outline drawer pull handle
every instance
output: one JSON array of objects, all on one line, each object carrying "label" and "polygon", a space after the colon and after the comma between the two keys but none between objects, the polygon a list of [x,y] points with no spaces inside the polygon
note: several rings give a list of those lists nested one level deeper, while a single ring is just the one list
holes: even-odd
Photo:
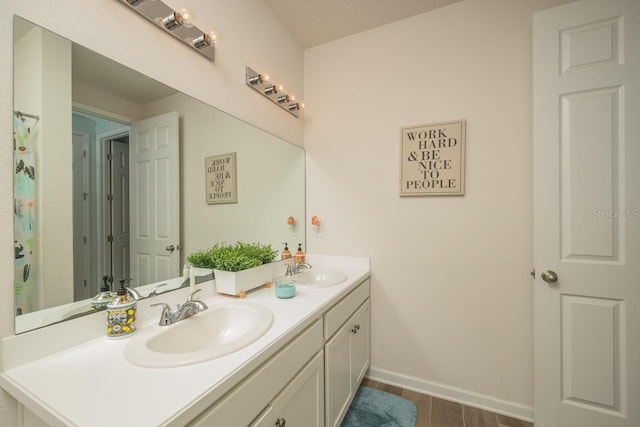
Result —
[{"label": "drawer pull handle", "polygon": [[278,418],[275,423],[276,427],[285,427],[286,423],[286,419],[284,418]]},{"label": "drawer pull handle", "polygon": [[358,325],[357,323],[351,330],[352,333],[355,334],[359,331],[360,327],[359,323]]}]

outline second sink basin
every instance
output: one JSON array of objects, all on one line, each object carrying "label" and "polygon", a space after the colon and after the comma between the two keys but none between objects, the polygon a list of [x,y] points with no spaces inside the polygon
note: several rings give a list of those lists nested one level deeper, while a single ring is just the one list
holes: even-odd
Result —
[{"label": "second sink basin", "polygon": [[139,366],[148,367],[172,367],[194,364],[226,355],[238,350],[252,343],[264,335],[273,323],[273,313],[262,305],[243,302],[211,304],[207,310],[169,326],[154,326],[138,331],[127,345],[124,352],[126,359]]},{"label": "second sink basin", "polygon": [[326,268],[313,268],[304,270],[298,275],[295,278],[296,285],[305,286],[311,286],[318,287],[335,285],[343,282],[347,280],[348,276],[346,273],[338,270]]}]

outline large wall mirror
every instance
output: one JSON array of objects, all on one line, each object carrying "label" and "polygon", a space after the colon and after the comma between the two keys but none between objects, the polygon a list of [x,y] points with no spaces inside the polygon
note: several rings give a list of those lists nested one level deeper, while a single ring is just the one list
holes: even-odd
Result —
[{"label": "large wall mirror", "polygon": [[[115,289],[123,279],[131,279],[131,286],[145,291],[167,281],[161,292],[183,285],[182,267],[188,254],[220,242],[239,241],[269,243],[277,251],[283,242],[304,243],[305,170],[303,150],[270,134],[23,19],[14,16],[14,230],[17,334],[93,311],[90,302],[105,282]],[[235,152],[237,200],[233,203],[206,204],[205,158]],[[296,227],[287,224],[288,217],[295,217]],[[179,73],[180,67],[167,63]]]}]

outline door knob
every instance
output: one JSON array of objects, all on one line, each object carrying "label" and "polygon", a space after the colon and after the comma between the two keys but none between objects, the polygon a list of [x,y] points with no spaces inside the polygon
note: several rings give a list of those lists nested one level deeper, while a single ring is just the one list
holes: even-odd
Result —
[{"label": "door knob", "polygon": [[174,245],[170,245],[166,247],[166,251],[171,252],[169,253],[173,253],[175,250],[176,249]]},{"label": "door knob", "polygon": [[541,273],[541,277],[545,282],[549,283],[553,283],[557,282],[558,278],[557,274],[553,271],[549,270],[546,270]]}]

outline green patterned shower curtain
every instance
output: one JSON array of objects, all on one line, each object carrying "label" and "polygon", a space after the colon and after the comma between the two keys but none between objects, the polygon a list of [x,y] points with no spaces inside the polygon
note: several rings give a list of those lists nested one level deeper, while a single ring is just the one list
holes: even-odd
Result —
[{"label": "green patterned shower curtain", "polygon": [[36,170],[32,131],[38,120],[25,117],[18,112],[14,118],[14,221],[15,281],[15,305],[17,312],[28,312],[37,309],[37,291],[34,279],[30,273],[34,260],[36,196]]}]

